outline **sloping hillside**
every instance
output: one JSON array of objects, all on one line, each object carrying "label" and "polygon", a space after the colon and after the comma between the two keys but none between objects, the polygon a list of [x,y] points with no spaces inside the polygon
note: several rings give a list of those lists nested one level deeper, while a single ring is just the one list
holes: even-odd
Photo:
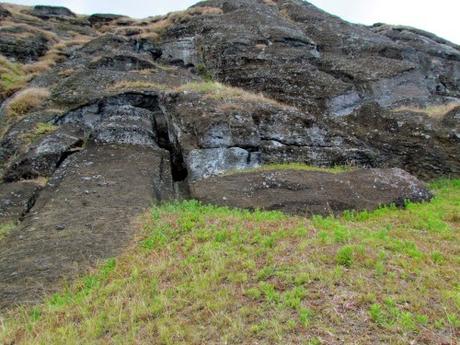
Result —
[{"label": "sloping hillside", "polygon": [[[460,47],[432,34],[411,27],[377,24],[370,27],[348,23],[301,0],[208,0],[180,12],[142,19],[110,14],[78,15],[63,7],[0,5],[0,301],[2,342],[19,343],[214,343],[283,344],[398,343],[455,344],[459,330],[458,258],[460,150]],[[76,282],[77,278],[98,266],[90,276]]]},{"label": "sloping hillside", "polygon": [[408,344],[455,344],[460,334],[459,250],[460,180],[438,182],[432,185],[436,198],[429,204],[410,204],[405,211],[390,207],[371,212],[347,213],[340,218],[324,217],[303,218],[287,216],[277,212],[248,212],[202,205],[193,201],[169,204],[151,208],[139,221],[139,235],[135,242],[122,256],[107,261],[88,275],[48,298],[39,306],[22,308],[6,314],[0,330],[0,340],[5,344]]}]

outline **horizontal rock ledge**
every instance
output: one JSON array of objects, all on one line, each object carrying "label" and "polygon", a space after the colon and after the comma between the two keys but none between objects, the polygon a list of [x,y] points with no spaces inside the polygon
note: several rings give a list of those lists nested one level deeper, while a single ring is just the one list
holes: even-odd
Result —
[{"label": "horizontal rock ledge", "polygon": [[361,169],[349,172],[335,173],[316,171],[292,170],[281,170],[242,172],[200,180],[190,184],[191,197],[206,203],[224,206],[248,209],[277,210],[290,214],[303,215],[338,215],[347,210],[374,210],[382,206],[389,205],[403,206],[407,202],[421,202],[430,200],[432,195],[423,182],[401,169]]}]

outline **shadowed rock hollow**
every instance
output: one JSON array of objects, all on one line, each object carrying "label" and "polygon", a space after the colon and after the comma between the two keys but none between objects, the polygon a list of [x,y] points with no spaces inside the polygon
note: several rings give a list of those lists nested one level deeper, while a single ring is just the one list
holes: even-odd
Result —
[{"label": "shadowed rock hollow", "polygon": [[[303,1],[206,0],[183,12],[137,20],[107,13],[81,17],[62,7],[38,6],[33,8],[2,4],[0,8],[0,119],[1,123],[0,166],[3,183],[0,187],[1,222],[18,221],[17,227],[0,244],[0,306],[36,301],[43,293],[55,289],[60,278],[69,278],[100,260],[118,254],[133,236],[132,221],[153,203],[192,197],[208,202],[235,207],[277,209],[301,215],[339,213],[348,209],[373,209],[384,204],[429,200],[431,196],[422,182],[409,174],[425,179],[460,175],[460,47],[424,31],[408,27],[379,24],[370,27],[348,23]],[[350,164],[358,170],[341,174],[290,170],[234,172],[267,164],[293,162],[325,167]]]}]

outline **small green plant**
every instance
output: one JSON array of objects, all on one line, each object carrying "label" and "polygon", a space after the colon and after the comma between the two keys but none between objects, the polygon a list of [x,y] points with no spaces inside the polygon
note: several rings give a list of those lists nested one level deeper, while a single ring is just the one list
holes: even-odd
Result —
[{"label": "small green plant", "polygon": [[337,251],[336,258],[336,263],[340,265],[349,268],[352,266],[353,262],[353,255],[354,251],[353,247],[349,246],[344,246]]},{"label": "small green plant", "polygon": [[208,82],[213,80],[213,77],[209,70],[208,70],[204,64],[198,64],[196,68],[197,73],[206,81],[208,81]]},{"label": "small green plant", "polygon": [[421,315],[402,310],[398,306],[392,298],[386,298],[383,304],[375,303],[370,306],[369,313],[372,321],[381,327],[391,329],[396,327],[406,332],[413,332],[421,325],[425,326],[429,321],[427,315]]},{"label": "small green plant", "polygon": [[440,265],[438,264],[442,264],[445,260],[445,258],[444,256],[441,252],[437,251],[435,251],[431,253],[431,258],[434,263]]},{"label": "small green plant", "polygon": [[321,340],[316,337],[314,338],[313,338],[307,341],[306,345],[320,345],[322,344]]},{"label": "small green plant", "polygon": [[369,309],[369,313],[372,320],[377,324],[381,326],[384,324],[385,320],[385,318],[381,305],[377,303],[375,303],[371,305]]},{"label": "small green plant", "polygon": [[279,292],[276,289],[274,285],[269,283],[263,282],[261,282],[259,286],[259,287],[267,302],[274,303],[276,303],[280,302],[281,297]]},{"label": "small green plant", "polygon": [[46,135],[50,134],[56,131],[58,127],[50,123],[39,123],[35,125],[35,126],[31,131],[21,136],[23,140],[27,143],[32,143]]},{"label": "small green plant", "polygon": [[254,300],[259,300],[262,294],[261,290],[257,288],[250,288],[245,291],[245,296]]},{"label": "small green plant", "polygon": [[6,223],[0,224],[0,240],[1,240],[9,233],[15,228],[15,224],[13,222],[10,222]]},{"label": "small green plant", "polygon": [[286,306],[295,310],[297,310],[301,307],[301,303],[303,299],[307,296],[307,292],[305,288],[298,286],[299,287],[294,287],[293,289],[286,291],[283,295],[283,302]]},{"label": "small green plant", "polygon": [[313,312],[310,309],[306,308],[299,308],[298,314],[299,312],[299,318],[302,325],[306,327],[310,322],[313,316]]}]

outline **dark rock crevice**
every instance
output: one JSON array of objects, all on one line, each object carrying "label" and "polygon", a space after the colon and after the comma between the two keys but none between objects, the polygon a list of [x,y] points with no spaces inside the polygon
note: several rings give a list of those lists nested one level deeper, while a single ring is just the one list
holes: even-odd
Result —
[{"label": "dark rock crevice", "polygon": [[14,223],[21,222],[27,215],[35,204],[40,192],[43,188],[41,184],[39,184],[34,181],[19,181],[21,182],[6,183],[0,184],[0,218],[2,223],[7,222],[12,222]]},{"label": "dark rock crevice", "polygon": [[[64,124],[68,123],[77,124],[84,127],[86,132],[90,133],[90,138],[96,142],[122,144],[131,144],[144,146],[159,147],[166,150],[170,153],[171,171],[174,181],[184,181],[188,175],[181,149],[177,141],[173,126],[165,114],[165,109],[160,106],[159,97],[156,93],[146,93],[128,92],[122,94],[111,96],[76,109],[56,119],[56,124]],[[145,112],[141,109],[147,111],[141,120],[139,116]]]},{"label": "dark rock crevice", "polygon": [[20,215],[18,219],[19,222],[22,222],[32,209],[36,203],[42,189],[42,187],[40,186],[35,190],[27,201],[25,205],[24,209]]},{"label": "dark rock crevice", "polygon": [[178,142],[176,133],[166,114],[166,109],[159,104],[158,103],[158,108],[154,113],[154,120],[155,130],[157,134],[157,144],[162,148],[168,151],[170,155],[171,170],[173,181],[178,182],[185,181],[188,176],[188,170],[185,163],[182,150]]}]

